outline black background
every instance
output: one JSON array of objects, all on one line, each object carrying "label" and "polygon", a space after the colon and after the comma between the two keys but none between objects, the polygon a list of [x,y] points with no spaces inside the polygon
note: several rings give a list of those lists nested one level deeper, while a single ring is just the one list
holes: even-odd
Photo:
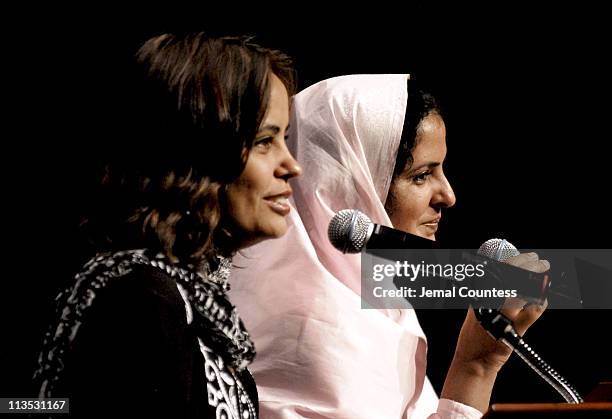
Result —
[{"label": "black background", "polygon": [[[582,2],[580,9],[525,5],[411,6],[406,9],[382,4],[365,6],[358,12],[332,12],[330,2],[325,6],[285,4],[279,8],[261,4],[247,9],[236,3],[213,9],[180,5],[147,6],[136,12],[122,7],[38,7],[6,14],[4,20],[14,24],[5,38],[5,67],[11,74],[3,82],[10,103],[3,145],[3,183],[8,197],[3,203],[5,315],[2,319],[2,396],[25,396],[50,311],[52,296],[67,281],[80,253],[72,241],[75,210],[83,186],[83,161],[104,143],[96,127],[113,122],[103,117],[116,99],[118,75],[126,58],[149,36],[171,30],[205,30],[212,34],[254,33],[261,44],[282,49],[295,58],[301,88],[328,77],[353,73],[411,73],[430,85],[443,104],[447,129],[448,157],[445,169],[457,196],[457,205],[446,213],[439,239],[452,246],[475,247],[488,238],[504,237],[520,248],[608,248],[610,179],[608,158],[610,95],[609,36],[602,11]],[[586,395],[598,381],[612,378],[609,311],[550,311],[528,331],[529,343]],[[464,312],[419,312],[429,343],[429,375],[436,389],[440,391]],[[492,402],[560,401],[558,397],[515,357],[500,372]]]}]

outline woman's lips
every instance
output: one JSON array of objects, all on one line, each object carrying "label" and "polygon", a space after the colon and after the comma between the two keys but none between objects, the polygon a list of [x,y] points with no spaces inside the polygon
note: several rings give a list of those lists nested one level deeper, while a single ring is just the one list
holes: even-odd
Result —
[{"label": "woman's lips", "polygon": [[422,225],[429,229],[433,230],[434,232],[437,231],[439,224],[440,218],[436,218],[438,219],[431,220],[424,223]]},{"label": "woman's lips", "polygon": [[288,198],[290,196],[290,192],[289,194],[282,194],[274,196],[264,198],[264,199],[273,211],[277,213],[282,216],[289,215],[290,209]]}]

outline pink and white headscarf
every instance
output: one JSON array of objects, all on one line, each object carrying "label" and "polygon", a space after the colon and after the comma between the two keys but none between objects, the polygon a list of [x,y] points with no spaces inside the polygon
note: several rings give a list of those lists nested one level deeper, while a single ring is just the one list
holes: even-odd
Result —
[{"label": "pink and white headscarf", "polygon": [[303,167],[303,175],[292,181],[294,192],[294,208],[288,217],[289,231],[280,239],[267,241],[242,251],[234,258],[231,297],[256,345],[257,357],[249,367],[258,384],[261,418],[365,418],[440,417],[480,417],[478,410],[447,400],[439,400],[426,377],[426,340],[413,310],[360,309],[360,255],[343,255],[331,245],[327,237],[328,222],[336,212],[344,208],[360,209],[376,223],[392,226],[384,207],[392,178],[406,110],[408,75],[352,75],[323,80],[294,96],[289,133],[290,150]]}]

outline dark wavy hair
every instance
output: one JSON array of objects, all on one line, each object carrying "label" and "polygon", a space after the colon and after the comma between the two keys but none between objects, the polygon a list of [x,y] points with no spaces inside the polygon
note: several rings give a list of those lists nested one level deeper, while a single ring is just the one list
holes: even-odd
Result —
[{"label": "dark wavy hair", "polygon": [[[441,108],[434,96],[426,91],[419,82],[411,78],[408,82],[408,98],[406,112],[399,146],[392,178],[391,184],[405,171],[410,169],[413,163],[413,153],[417,145],[417,141],[421,122],[428,116],[434,114],[442,116]],[[389,191],[385,205],[386,212],[390,215],[395,211],[397,203],[396,198],[393,193],[392,186]]]},{"label": "dark wavy hair", "polygon": [[213,38],[198,33],[189,35],[166,34],[149,39],[138,51],[127,74],[127,79],[108,113],[108,123],[113,125],[98,160],[101,170],[97,184],[91,191],[88,207],[82,221],[83,231],[95,251],[143,248],[164,252],[172,261],[199,266],[217,254],[230,254],[237,250],[227,227],[224,202],[224,188],[241,174],[269,102],[269,82],[272,72],[282,81],[291,97],[296,91],[295,75],[290,58],[279,51],[263,48],[247,37],[231,37]]},{"label": "dark wavy hair", "polygon": [[408,82],[408,98],[406,112],[398,151],[393,176],[394,179],[412,166],[413,160],[413,152],[417,144],[418,131],[421,123],[427,116],[434,114],[442,116],[442,110],[436,98],[430,93],[426,89],[417,79],[410,79]]}]

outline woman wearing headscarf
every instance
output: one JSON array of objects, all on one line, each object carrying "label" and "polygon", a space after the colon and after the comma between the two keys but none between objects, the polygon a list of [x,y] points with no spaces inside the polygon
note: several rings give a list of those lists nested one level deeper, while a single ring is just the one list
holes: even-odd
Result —
[{"label": "woman wearing headscarf", "polygon": [[[304,167],[304,175],[294,186],[295,211],[289,216],[289,232],[277,242],[263,243],[240,252],[240,258],[235,260],[235,275],[257,273],[255,281],[237,281],[231,296],[241,310],[258,348],[258,358],[252,369],[259,388],[262,416],[268,418],[357,418],[480,417],[487,406],[496,373],[509,355],[509,350],[489,337],[470,312],[465,321],[441,398],[437,397],[425,374],[427,342],[413,310],[360,309],[360,255],[341,254],[328,240],[327,229],[330,220],[337,211],[347,208],[357,209],[368,215],[374,223],[395,227],[433,240],[443,210],[455,204],[454,194],[442,170],[446,149],[444,123],[432,98],[422,93],[408,98],[407,75],[352,75],[323,80],[294,96],[290,126],[290,148]],[[541,307],[507,311],[522,332],[541,314]],[[515,265],[542,271],[547,262],[520,255]]]}]

